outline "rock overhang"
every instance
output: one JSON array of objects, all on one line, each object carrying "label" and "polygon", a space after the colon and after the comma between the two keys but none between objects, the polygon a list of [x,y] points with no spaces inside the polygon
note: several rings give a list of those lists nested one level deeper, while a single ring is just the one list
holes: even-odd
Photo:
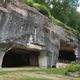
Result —
[{"label": "rock overhang", "polygon": [[[5,15],[11,14],[12,14],[12,13],[16,15],[17,13],[18,15],[16,16],[18,16],[24,20],[27,18],[29,13],[33,13],[35,15],[33,16],[35,20],[34,22],[35,24],[39,23],[43,25],[44,25],[44,27],[50,31],[51,33],[51,31],[58,36],[60,37],[58,38],[65,41],[74,47],[80,46],[79,45],[79,40],[74,36],[75,35],[70,32],[64,29],[59,26],[55,25],[52,23],[51,22],[49,19],[40,13],[35,9],[24,4],[17,2],[19,3],[13,3],[8,5],[8,9],[3,8],[1,7],[0,11],[8,13]],[[40,19],[40,22],[35,19],[36,17],[36,15],[44,19],[41,20],[45,22],[45,24],[42,24]]]}]

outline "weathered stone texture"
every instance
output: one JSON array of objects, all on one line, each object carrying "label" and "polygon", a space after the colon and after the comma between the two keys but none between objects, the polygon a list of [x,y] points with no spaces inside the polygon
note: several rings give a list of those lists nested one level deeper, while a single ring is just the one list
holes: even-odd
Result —
[{"label": "weathered stone texture", "polygon": [[[78,42],[75,41],[79,41],[73,36],[71,34],[71,36],[67,34],[63,28],[58,27],[58,26],[51,23],[48,18],[44,16],[33,8],[30,7],[24,4],[18,3],[13,3],[11,4],[9,3],[7,8],[8,12],[4,13],[4,11],[0,10],[0,44],[4,43],[5,44],[10,43],[10,45],[8,46],[4,46],[8,48],[3,48],[3,49],[7,50],[13,46],[13,44],[17,44],[25,46],[27,46],[27,44],[29,41],[30,36],[34,37],[33,38],[33,44],[35,44],[39,45],[44,46],[44,51],[45,49],[48,53],[48,64],[47,62],[48,67],[51,67],[55,65],[58,59],[60,44],[60,39],[64,39],[63,40],[68,42],[70,45],[74,47],[75,46],[79,46]],[[70,39],[73,41],[74,45],[71,44]],[[1,49],[2,47],[3,46],[0,46]]]}]

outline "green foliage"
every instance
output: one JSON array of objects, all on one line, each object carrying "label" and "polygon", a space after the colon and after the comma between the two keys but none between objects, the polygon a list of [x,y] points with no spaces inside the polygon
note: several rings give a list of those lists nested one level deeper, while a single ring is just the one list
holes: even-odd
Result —
[{"label": "green foliage", "polygon": [[38,4],[39,3],[34,3],[33,6],[35,8],[40,12],[43,14],[49,16],[47,17],[51,16],[51,14],[48,8],[44,5]]},{"label": "green foliage", "polygon": [[40,74],[41,73],[54,74],[59,74],[64,75],[66,71],[66,68],[58,68],[60,69],[54,68],[49,68],[45,69],[38,69],[26,70],[30,72],[35,72]]},{"label": "green foliage", "polygon": [[[75,0],[69,1],[71,0],[65,0],[61,3],[60,1],[52,0],[48,0],[46,4],[45,0],[25,0],[25,3],[32,7],[36,8],[36,9],[44,15],[46,15],[51,21],[60,26],[73,33],[77,36],[78,39],[80,39],[80,31],[79,33],[80,27],[79,29],[80,23],[80,14],[77,13],[73,7],[73,6],[77,7],[76,6],[72,4],[76,4],[77,6],[77,0],[73,1]],[[54,6],[51,11],[49,7],[50,4],[53,4]],[[77,17],[77,20],[74,19]],[[67,24],[68,26],[65,25]],[[71,27],[70,27],[69,26],[73,26]],[[76,27],[72,27],[74,26]],[[77,16],[74,16],[75,15]]]},{"label": "green foliage", "polygon": [[37,10],[43,14],[48,16],[48,18],[51,14],[50,11],[46,6],[41,4],[36,3],[35,4],[33,0],[25,0],[25,3],[32,7],[36,8]]},{"label": "green foliage", "polygon": [[33,3],[43,4],[44,5],[45,4],[45,0],[32,0],[35,2]]},{"label": "green foliage", "polygon": [[[78,4],[78,0],[62,0],[62,3],[61,0],[56,1],[58,0],[54,0],[50,3],[54,6],[52,9],[52,15],[56,18],[60,20],[62,22],[68,25],[70,23],[68,23],[70,20],[70,15],[73,15],[73,10],[76,12],[76,8]],[[75,16],[71,16],[73,17]],[[72,21],[71,20],[71,22],[72,22]]]},{"label": "green foliage", "polygon": [[21,78],[16,80],[47,80],[49,79],[41,78],[30,78],[26,77],[28,78]]},{"label": "green foliage", "polygon": [[[76,37],[77,35],[79,39],[80,37],[80,13],[77,12],[76,9],[78,6],[78,0],[62,0],[62,3],[61,0],[56,1],[58,0],[52,0],[51,4],[55,7],[52,7],[52,11],[51,11],[53,16],[57,19],[61,21],[62,22],[67,25],[67,28],[70,32],[71,30],[75,35],[76,33]],[[62,24],[62,23],[61,22],[61,24]],[[64,27],[65,27],[65,26],[64,25]]]},{"label": "green foliage", "polygon": [[71,63],[68,67],[66,72],[64,73],[67,74],[70,72],[76,72],[80,73],[80,65],[76,64],[75,62],[71,62]]},{"label": "green foliage", "polygon": [[79,40],[80,38],[80,34],[78,30],[75,30],[75,29],[68,26],[62,22],[56,19],[52,16],[50,16],[49,19],[53,21],[51,22],[53,22],[58,25],[62,27],[71,32],[74,34],[75,34],[75,35]]},{"label": "green foliage", "polygon": [[34,0],[24,0],[26,4],[27,4],[32,7],[34,2],[32,1]]}]

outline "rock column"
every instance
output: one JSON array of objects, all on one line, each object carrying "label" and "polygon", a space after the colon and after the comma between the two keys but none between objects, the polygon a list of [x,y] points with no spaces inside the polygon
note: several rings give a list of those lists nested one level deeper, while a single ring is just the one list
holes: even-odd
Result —
[{"label": "rock column", "polygon": [[0,69],[2,66],[2,64],[4,56],[6,52],[4,51],[0,51]]},{"label": "rock column", "polygon": [[75,49],[76,61],[76,62],[80,64],[80,47],[79,47]]}]

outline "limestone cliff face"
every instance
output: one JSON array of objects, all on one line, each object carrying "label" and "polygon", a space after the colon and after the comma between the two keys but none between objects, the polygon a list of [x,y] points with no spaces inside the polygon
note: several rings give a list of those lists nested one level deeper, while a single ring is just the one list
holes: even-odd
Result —
[{"label": "limestone cliff face", "polygon": [[[59,49],[59,37],[55,32],[54,34],[53,29],[54,31],[52,23],[44,16],[36,10],[35,9],[28,6],[24,4],[18,3],[9,3],[7,9],[8,10],[6,10],[1,7],[0,14],[0,50],[4,50],[5,51],[17,46],[23,48],[27,46],[28,42],[29,42],[31,37],[32,37],[32,43],[35,44],[39,45],[44,49],[42,50],[46,50],[48,52],[49,58],[48,66],[53,66],[51,65],[55,64],[55,62],[57,58],[58,54],[58,50],[56,49]],[[52,59],[50,58],[52,57],[55,56],[54,60]],[[54,61],[54,64],[53,62]]]},{"label": "limestone cliff face", "polygon": [[35,44],[39,45],[45,50],[48,52],[49,59],[48,62],[48,66],[52,66],[55,65],[56,62],[58,58],[60,45],[60,40],[62,40],[66,41],[69,45],[73,47],[77,47],[79,46],[79,42],[72,33],[67,32],[67,31],[62,28],[58,26],[54,23],[54,24],[46,17],[33,8],[30,7],[24,4],[18,2],[16,3],[12,2],[14,3],[9,3],[8,2],[7,7],[6,9],[0,8],[0,50],[7,50],[13,47],[17,47],[15,46],[22,47],[26,47],[28,42],[30,41],[30,37],[32,37],[32,43]]}]

